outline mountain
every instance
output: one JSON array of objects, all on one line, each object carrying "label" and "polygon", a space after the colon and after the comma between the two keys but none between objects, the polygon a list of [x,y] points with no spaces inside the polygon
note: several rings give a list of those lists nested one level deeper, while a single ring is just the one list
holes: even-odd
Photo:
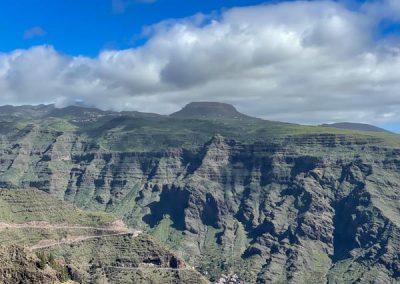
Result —
[{"label": "mountain", "polygon": [[[0,186],[5,197],[0,202],[0,217],[7,223],[30,223],[34,218],[52,224],[73,223],[90,229],[78,228],[71,230],[62,226],[32,229],[14,225],[3,231],[4,244],[34,247],[74,267],[82,260],[82,269],[72,269],[83,279],[102,279],[106,281],[137,279],[134,271],[144,270],[141,281],[154,274],[149,269],[156,265],[156,275],[175,275],[171,281],[190,283],[185,273],[190,272],[190,279],[202,279],[196,270],[213,282],[221,278],[234,278],[243,283],[398,283],[400,279],[400,202],[400,136],[395,134],[299,125],[256,119],[240,119],[232,107],[205,106],[196,112],[190,107],[170,116],[146,115],[132,116],[122,113],[86,117],[86,111],[69,112],[66,116],[36,115],[34,119],[11,114],[0,118],[8,127],[1,132],[0,147]],[[36,197],[12,196],[33,189]],[[109,227],[111,223],[121,219],[126,226]],[[81,219],[68,208],[80,208]],[[97,237],[71,244],[65,242],[79,240],[84,237]],[[141,251],[156,258],[142,258]],[[175,268],[177,263],[184,263],[182,271]],[[115,230],[116,236],[109,236],[106,230]],[[58,215],[55,208],[61,208],[59,212],[72,212]],[[99,211],[104,213],[95,218]]]},{"label": "mountain", "polygon": [[217,102],[194,102],[187,104],[184,108],[179,111],[172,114],[170,116],[175,118],[198,119],[233,119],[244,120],[252,118],[237,111],[235,107],[229,104]]},{"label": "mountain", "polygon": [[32,105],[14,106],[8,105],[0,106],[0,116],[3,117],[10,116],[8,117],[31,118],[42,117],[48,114],[54,110],[54,105],[45,105],[41,104],[43,105],[30,106]]},{"label": "mountain", "polygon": [[392,133],[389,131],[372,125],[359,123],[342,122],[340,123],[326,124],[322,124],[321,127],[328,127],[342,129],[354,130],[359,131],[375,132]]}]

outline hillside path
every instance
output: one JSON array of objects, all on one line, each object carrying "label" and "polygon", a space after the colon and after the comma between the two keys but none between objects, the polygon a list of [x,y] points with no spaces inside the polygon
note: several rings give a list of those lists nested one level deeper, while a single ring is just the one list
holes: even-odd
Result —
[{"label": "hillside path", "polygon": [[64,238],[59,240],[51,239],[47,239],[41,240],[36,244],[27,248],[30,250],[38,250],[60,245],[76,243],[92,239],[106,238],[107,237],[129,235],[133,238],[139,235],[142,231],[129,228],[119,220],[110,224],[106,227],[102,227],[82,226],[67,224],[52,224],[48,222],[38,221],[34,221],[26,223],[8,223],[0,222],[0,230],[13,229],[21,230],[26,229],[34,229],[57,230],[55,229],[72,230],[76,229],[79,230],[90,230],[99,232],[103,232],[100,234],[89,234],[73,236],[68,236]]},{"label": "hillside path", "polygon": [[133,238],[137,236],[141,233],[141,231],[133,230],[128,230],[130,231],[117,233],[100,235],[84,236],[72,236],[59,240],[50,239],[48,240],[43,240],[36,244],[28,248],[31,250],[36,250],[48,248],[61,245],[67,245],[93,239],[99,239],[108,237],[119,236],[128,235],[132,237]]},{"label": "hillside path", "polygon": [[86,230],[109,231],[129,231],[129,229],[125,226],[120,225],[119,223],[115,225],[111,224],[110,226],[104,227],[82,226],[67,224],[61,223],[63,224],[53,224],[48,222],[36,221],[25,223],[6,223],[0,222],[0,230],[9,229],[81,229]]}]

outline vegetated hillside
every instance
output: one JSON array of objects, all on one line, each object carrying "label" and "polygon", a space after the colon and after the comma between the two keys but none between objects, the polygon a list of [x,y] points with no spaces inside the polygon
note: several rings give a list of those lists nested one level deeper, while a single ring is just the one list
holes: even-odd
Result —
[{"label": "vegetated hillside", "polygon": [[32,246],[46,240],[60,240],[66,237],[73,237],[91,235],[99,235],[113,230],[119,223],[116,217],[106,213],[100,212],[90,212],[79,209],[74,206],[56,198],[51,195],[38,190],[30,189],[21,190],[17,189],[10,190],[6,189],[0,189],[0,245],[9,245]]},{"label": "vegetated hillside", "polygon": [[109,236],[102,238],[97,238],[71,245],[66,245],[56,246],[43,250],[44,254],[51,255],[65,263],[67,263],[72,279],[80,283],[164,283],[209,283],[202,275],[189,266],[182,260],[160,245],[152,238],[148,235],[142,234],[134,238],[128,235],[120,236]]},{"label": "vegetated hillside", "polygon": [[67,281],[71,283],[105,283],[101,281],[103,271],[108,283],[158,283],[163,278],[170,282],[165,283],[207,283],[206,279],[180,259],[147,235],[133,229],[129,229],[112,215],[105,213],[96,213],[79,209],[42,191],[31,189],[1,189],[0,197],[0,283],[63,283]]},{"label": "vegetated hillside", "polygon": [[45,222],[51,224],[78,224],[84,226],[89,226],[106,227],[117,220],[116,216],[101,212],[94,212],[78,209],[77,207],[58,199],[51,195],[30,187],[29,189],[16,189],[12,190],[4,189],[0,189],[0,223],[21,224],[31,222]]},{"label": "vegetated hillside", "polygon": [[354,130],[358,131],[377,132],[389,133],[391,132],[373,125],[358,123],[342,122],[341,123],[323,124],[320,126],[324,127],[328,127],[342,129]]},{"label": "vegetated hillside", "polygon": [[200,118],[134,114],[85,112],[76,117],[72,115],[57,117],[47,114],[22,119],[18,116],[9,115],[5,118],[11,127],[3,129],[1,141],[0,185],[7,188],[20,188],[35,187],[82,208],[110,212],[122,218],[130,226],[147,231],[170,247],[211,280],[218,279],[222,273],[236,274],[247,283],[393,283],[400,281],[399,193],[400,183],[400,139],[398,135],[305,126],[254,119],[240,119],[212,114],[215,108],[207,106],[211,115]]},{"label": "vegetated hillside", "polygon": [[51,268],[43,269],[38,267],[39,260],[36,255],[32,254],[21,248],[13,246],[9,247],[0,247],[0,282],[6,284],[22,283],[31,284],[48,284],[61,283],[59,272]]}]

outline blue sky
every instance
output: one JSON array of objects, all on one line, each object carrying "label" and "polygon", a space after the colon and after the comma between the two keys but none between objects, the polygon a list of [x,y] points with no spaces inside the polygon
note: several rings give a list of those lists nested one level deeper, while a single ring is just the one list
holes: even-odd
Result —
[{"label": "blue sky", "polygon": [[[200,13],[207,14],[220,12],[233,7],[246,6],[269,3],[291,2],[290,1],[268,0],[138,0],[20,0],[5,0],[0,2],[0,34],[2,41],[0,48],[0,52],[6,52],[21,48],[28,48],[32,46],[46,44],[52,45],[58,50],[69,55],[79,55],[96,56],[102,49],[122,49],[134,47],[142,44],[147,39],[142,36],[142,28],[169,19],[183,18]],[[400,33],[400,24],[387,20],[380,23],[378,36]],[[355,9],[367,1],[363,0],[343,1],[349,8]],[[30,36],[25,36],[28,31],[39,28],[41,32],[35,32]]]},{"label": "blue sky", "polygon": [[384,125],[380,125],[384,128],[391,131],[396,133],[400,133],[400,125],[398,124],[382,124]]},{"label": "blue sky", "polygon": [[[19,48],[27,48],[34,45],[49,44],[54,46],[57,50],[70,55],[82,55],[95,56],[103,49],[107,48],[118,49],[124,49],[143,44],[142,28],[167,19],[188,17],[198,13],[208,14],[214,11],[218,11],[236,6],[253,5],[265,2],[256,0],[159,0],[154,2],[150,1],[120,0],[43,0],[5,0],[0,2],[0,36],[2,40],[0,51],[6,52]],[[23,35],[31,29],[38,27],[42,29],[43,33],[27,37]]]},{"label": "blue sky", "polygon": [[0,2],[0,92],[3,104],[27,104],[54,103],[60,107],[79,102],[104,109],[145,111],[171,114],[190,101],[221,101],[231,103],[247,114],[274,120],[311,124],[347,121],[375,124],[400,133],[400,0],[353,0],[277,1],[239,0],[4,0]]}]

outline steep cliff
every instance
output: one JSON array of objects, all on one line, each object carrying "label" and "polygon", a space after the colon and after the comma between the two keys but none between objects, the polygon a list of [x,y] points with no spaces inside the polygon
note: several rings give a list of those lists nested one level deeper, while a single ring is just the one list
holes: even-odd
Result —
[{"label": "steep cliff", "polygon": [[12,126],[18,124],[17,130],[5,129],[1,139],[0,183],[3,188],[35,187],[83,208],[111,212],[119,216],[130,226],[147,231],[166,244],[211,280],[216,280],[223,273],[236,273],[245,283],[355,283],[395,283],[400,281],[400,235],[399,226],[400,204],[398,200],[400,188],[400,138],[396,135],[309,127],[251,119],[241,120],[230,117],[203,119],[187,117],[168,117],[85,111],[78,115],[68,112],[57,117],[45,113],[33,123],[22,123],[19,118],[7,118]]}]

